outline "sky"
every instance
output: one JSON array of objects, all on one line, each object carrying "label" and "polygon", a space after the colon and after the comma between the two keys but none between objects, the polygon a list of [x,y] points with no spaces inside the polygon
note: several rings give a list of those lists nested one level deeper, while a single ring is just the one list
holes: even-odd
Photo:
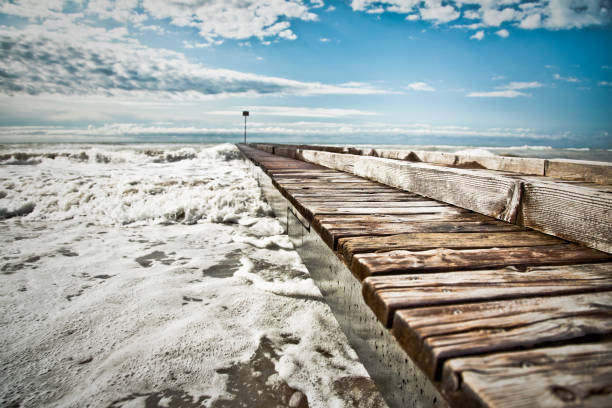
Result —
[{"label": "sky", "polygon": [[511,0],[382,0],[258,0],[76,0],[0,0],[0,142],[29,142],[240,141],[243,135],[242,110],[249,110],[248,141],[270,141],[283,143],[428,144],[486,146],[540,145],[558,147],[612,148],[612,0],[557,0],[522,2]]}]

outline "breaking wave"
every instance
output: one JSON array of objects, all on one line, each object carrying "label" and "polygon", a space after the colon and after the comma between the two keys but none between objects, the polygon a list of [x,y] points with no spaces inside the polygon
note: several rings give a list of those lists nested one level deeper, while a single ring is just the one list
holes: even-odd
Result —
[{"label": "breaking wave", "polygon": [[261,194],[255,179],[244,177],[244,165],[230,162],[241,158],[236,147],[230,144],[197,146],[66,146],[38,146],[31,148],[18,147],[12,151],[0,151],[0,162],[8,176],[0,179],[0,219],[16,217],[39,220],[61,220],[81,218],[104,224],[158,223],[195,223],[201,220],[219,223],[237,223],[244,219],[268,215],[271,209],[261,198]]}]

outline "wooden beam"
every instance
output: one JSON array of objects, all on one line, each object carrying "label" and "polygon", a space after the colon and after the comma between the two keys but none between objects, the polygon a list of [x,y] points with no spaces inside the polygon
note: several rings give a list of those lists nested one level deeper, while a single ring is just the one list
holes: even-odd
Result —
[{"label": "wooden beam", "polygon": [[607,252],[612,254],[612,194],[595,189],[570,183],[552,181],[536,177],[498,174],[490,171],[470,170],[435,166],[428,164],[317,151],[300,151],[298,156],[310,162],[349,172],[362,177],[497,218],[501,220],[515,223]]},{"label": "wooden beam", "polygon": [[572,406],[606,408],[611,406],[612,374],[612,342],[604,342],[541,348],[537,349],[494,354],[483,356],[452,359],[445,363],[442,381],[442,392],[453,405],[463,407],[488,407],[492,408],[511,407],[540,407],[547,408]]},{"label": "wooden beam", "polygon": [[363,295],[366,302],[374,312],[383,325],[390,327],[396,310],[422,307],[498,300],[522,297],[547,296],[584,292],[612,290],[612,263],[552,266],[530,266],[523,270],[512,267],[490,270],[478,270],[441,273],[379,276],[366,278],[363,283]]},{"label": "wooden beam", "polygon": [[564,159],[553,159],[547,161],[547,165],[545,175],[550,177],[554,177],[567,180],[571,180],[591,182],[602,184],[612,184],[612,163],[606,162],[585,161]]},{"label": "wooden beam", "polygon": [[484,354],[542,346],[561,341],[574,341],[595,336],[602,336],[612,334],[612,291],[586,294],[536,298],[525,298],[491,302],[465,304],[400,310],[396,312],[393,322],[393,333],[405,350],[426,373],[433,379],[439,378],[443,362],[458,357]]},{"label": "wooden beam", "polygon": [[564,244],[563,240],[534,231],[517,231],[515,232],[471,232],[449,233],[408,233],[378,237],[365,237],[343,238],[338,241],[338,249],[347,261],[351,262],[353,255],[360,253],[400,250],[416,251],[443,248],[465,249],[534,246]]},{"label": "wooden beam", "polygon": [[423,251],[410,251],[400,250],[388,252],[357,254],[352,257],[351,270],[362,280],[369,276],[389,274],[433,272],[473,269],[485,269],[508,266],[558,265],[576,263],[585,263],[609,261],[612,257],[608,254],[598,251],[571,244],[530,247],[496,248],[476,249],[453,249],[441,248]]},{"label": "wooden beam", "polygon": [[532,179],[525,177],[523,181],[523,194],[518,216],[517,223],[540,231],[607,252],[612,254],[612,194],[595,189],[566,183],[559,183],[548,181],[543,181],[539,178]]}]

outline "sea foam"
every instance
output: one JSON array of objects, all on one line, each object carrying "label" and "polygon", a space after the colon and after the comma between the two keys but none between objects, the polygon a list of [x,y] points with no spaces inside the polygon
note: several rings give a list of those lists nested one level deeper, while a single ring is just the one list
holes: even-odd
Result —
[{"label": "sea foam", "polygon": [[244,406],[377,407],[385,404],[344,336],[318,290],[269,207],[234,145],[209,146],[155,145],[121,146],[91,145],[3,146],[0,154],[0,237],[4,245],[0,266],[0,314],[4,319],[0,338],[0,405],[67,407],[94,406],[116,407],[190,404],[212,408]]}]

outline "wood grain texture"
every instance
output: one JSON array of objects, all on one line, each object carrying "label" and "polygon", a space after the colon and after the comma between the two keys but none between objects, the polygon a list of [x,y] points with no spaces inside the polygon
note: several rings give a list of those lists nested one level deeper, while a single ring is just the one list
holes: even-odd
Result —
[{"label": "wood grain texture", "polygon": [[612,290],[612,262],[601,264],[588,264],[527,267],[521,270],[511,267],[500,269],[424,274],[379,276],[366,278],[363,283],[363,295],[366,302],[385,326],[390,327],[395,311],[399,310],[429,306],[509,299],[521,297],[548,296],[575,293]]},{"label": "wood grain texture", "polygon": [[531,247],[474,249],[460,250],[441,248],[424,251],[407,251],[401,250],[388,252],[359,254],[354,255],[351,265],[352,272],[362,280],[369,276],[404,273],[452,271],[462,269],[483,269],[512,266],[558,265],[576,263],[600,262],[612,259],[610,255],[602,252],[571,244],[557,245]]},{"label": "wood grain texture", "polygon": [[445,165],[466,168],[475,168],[505,171],[533,175],[544,175],[546,159],[493,156],[487,156],[441,152],[410,150],[375,149],[378,157],[411,161],[442,164]]},{"label": "wood grain texture", "polygon": [[339,153],[335,153],[320,151],[300,149],[298,152],[298,158],[307,162],[320,165],[341,171],[353,173],[354,163],[358,156],[354,155]]},{"label": "wood grain texture", "polygon": [[[312,225],[331,248],[336,244],[357,276],[364,281],[364,298],[385,326],[392,323],[393,333],[408,353],[434,381],[442,379],[445,395],[460,406],[530,406],[534,403],[547,406],[590,404],[595,407],[609,401],[610,352],[581,346],[555,349],[551,344],[585,341],[612,334],[612,258],[607,254],[571,244],[475,213],[376,183],[398,175],[428,182],[439,190],[442,184],[433,177],[426,181],[428,172],[435,171],[449,181],[444,194],[463,193],[474,196],[475,205],[494,211],[501,218],[526,213],[549,212],[548,217],[559,217],[552,208],[520,205],[526,183],[547,183],[543,176],[524,181],[522,176],[403,162],[419,169],[411,173],[391,166],[382,172],[385,176],[369,181],[310,163],[251,149],[248,153],[254,162],[273,178],[273,183],[302,215],[309,214]],[[310,155],[335,168],[361,175],[377,171],[373,163],[370,170],[360,167],[361,160],[385,160],[344,154],[340,158],[328,155],[343,152],[376,155],[375,151],[336,148]],[[559,206],[585,211],[575,195],[566,195],[568,202],[558,199]],[[302,157],[303,147],[289,146],[282,154]],[[453,157],[453,166],[482,167],[484,162],[462,163]],[[573,188],[588,188],[576,182],[564,184]],[[392,214],[397,211],[416,211],[412,213]],[[598,192],[605,195],[610,191],[600,188]],[[278,145],[265,149],[277,152]],[[471,173],[467,183],[463,172]]]},{"label": "wood grain texture", "polygon": [[431,217],[432,221],[428,222],[423,222],[375,224],[322,224],[321,233],[322,238],[327,242],[333,242],[333,248],[337,249],[339,239],[349,237],[371,237],[411,233],[452,233],[522,231],[521,227],[510,224],[493,221],[457,221],[453,220],[441,221],[445,218],[449,218],[449,214],[442,213],[438,214],[415,214],[415,215]]},{"label": "wood grain texture", "polygon": [[610,407],[612,403],[612,342],[603,342],[543,348],[532,350],[493,354],[488,356],[459,358],[448,361],[444,366],[441,391],[455,405],[463,407],[507,407],[511,408],[536,407]]},{"label": "wood grain texture", "polygon": [[350,265],[353,255],[360,253],[400,250],[416,251],[440,248],[446,248],[461,249],[515,247],[550,245],[564,244],[563,240],[533,231],[519,231],[515,232],[472,232],[450,233],[418,233],[404,234],[376,237],[360,237],[339,239],[338,249]]},{"label": "wood grain texture", "polygon": [[584,294],[537,298],[526,298],[489,302],[399,310],[395,314],[393,322],[393,333],[403,347],[413,358],[418,365],[432,378],[438,378],[444,361],[458,357],[537,347],[557,342],[577,341],[591,337],[612,334],[612,291]]},{"label": "wood grain texture", "polygon": [[[306,150],[301,152],[301,157],[310,162],[344,171],[351,172],[358,176],[377,181],[387,185],[405,190],[507,221],[514,221],[520,200],[521,189],[519,181],[489,173],[470,170],[440,167],[421,163],[411,163],[395,160]],[[339,161],[350,163],[350,166],[338,165]]]},{"label": "wood grain texture", "polygon": [[563,159],[552,159],[547,161],[546,176],[569,180],[583,181],[609,185],[612,184],[612,163]]},{"label": "wood grain texture", "polygon": [[520,182],[507,177],[498,176],[488,172],[432,166],[428,164],[403,162],[394,160],[368,157],[360,157],[354,164],[354,173],[359,176],[378,181],[384,184],[410,191],[427,197],[455,205],[506,221],[514,221],[521,194]]},{"label": "wood grain texture", "polygon": [[545,182],[538,180],[525,179],[523,199],[517,222],[522,225],[575,242],[610,253],[612,252],[612,194],[589,188],[563,183]]},{"label": "wood grain texture", "polygon": [[[508,170],[521,171],[526,174],[544,174],[537,168],[546,167],[546,174],[566,178],[604,182],[611,173],[612,165],[603,163],[561,160],[546,161],[515,158],[477,158],[457,155],[450,164],[450,154],[437,152],[425,152],[419,157],[415,152],[407,159],[416,161],[412,162],[301,149],[300,156],[310,162],[353,173],[362,177],[497,218],[505,221],[514,222],[559,237],[607,252],[612,254],[612,196],[609,191],[556,181],[507,173]],[[453,166],[467,166],[471,163],[481,167],[494,168],[498,171],[472,170],[435,166],[418,161],[438,161]],[[400,158],[399,153],[380,151],[377,154]]]}]

